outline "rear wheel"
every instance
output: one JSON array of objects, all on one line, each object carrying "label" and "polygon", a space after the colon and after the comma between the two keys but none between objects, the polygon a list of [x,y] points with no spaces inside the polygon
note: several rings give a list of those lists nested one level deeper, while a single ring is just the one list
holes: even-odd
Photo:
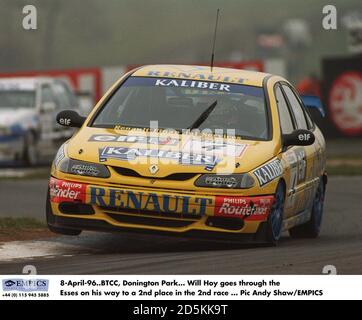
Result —
[{"label": "rear wheel", "polygon": [[267,223],[267,240],[268,244],[275,246],[280,238],[281,237],[283,220],[284,211],[285,195],[285,190],[284,186],[282,182],[280,182],[277,187],[275,194],[275,200],[270,212]]},{"label": "rear wheel", "polygon": [[57,234],[73,236],[78,236],[82,231],[83,230],[65,228],[61,227],[57,227],[53,225],[55,222],[55,218],[52,212],[51,206],[50,203],[50,198],[49,191],[48,189],[46,204],[46,218],[48,229],[52,232]]},{"label": "rear wheel", "polygon": [[297,226],[290,229],[289,232],[290,236],[294,238],[314,238],[318,237],[320,230],[322,220],[324,203],[325,187],[324,183],[321,178],[316,192],[316,194],[313,203],[312,209],[311,216],[310,220],[306,223]]}]

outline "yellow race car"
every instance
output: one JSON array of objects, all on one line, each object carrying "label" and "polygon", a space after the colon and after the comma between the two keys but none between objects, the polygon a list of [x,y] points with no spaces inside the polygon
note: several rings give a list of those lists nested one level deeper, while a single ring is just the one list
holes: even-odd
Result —
[{"label": "yellow race car", "polygon": [[276,244],[282,232],[288,230],[292,237],[316,237],[320,231],[327,178],[325,168],[325,139],[311,118],[307,107],[316,107],[322,112],[321,106],[310,97],[306,105],[289,82],[279,76],[244,70],[181,65],[151,65],[135,69],[123,76],[101,99],[89,116],[85,118],[70,110],[59,112],[57,122],[64,126],[80,128],[59,150],[52,165],[46,209],[47,222],[50,230],[59,234],[78,235],[83,230],[120,231],[204,237],[211,239],[245,240]]}]

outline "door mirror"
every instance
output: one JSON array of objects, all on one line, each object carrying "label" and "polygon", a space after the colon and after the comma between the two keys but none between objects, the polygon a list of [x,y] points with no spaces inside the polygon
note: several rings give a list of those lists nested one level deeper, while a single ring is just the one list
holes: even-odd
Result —
[{"label": "door mirror", "polygon": [[44,102],[41,107],[41,110],[44,112],[51,112],[55,110],[56,109],[56,105],[55,102],[51,101],[47,101],[49,102]]},{"label": "door mirror", "polygon": [[290,134],[286,134],[282,136],[283,141],[283,145],[284,147],[293,146],[308,146],[313,144],[315,140],[315,136],[312,131],[301,129],[297,129],[299,130],[296,130]]},{"label": "door mirror", "polygon": [[56,119],[57,123],[63,126],[80,128],[82,126],[86,119],[86,117],[80,116],[76,111],[72,110],[65,110],[58,113]]}]

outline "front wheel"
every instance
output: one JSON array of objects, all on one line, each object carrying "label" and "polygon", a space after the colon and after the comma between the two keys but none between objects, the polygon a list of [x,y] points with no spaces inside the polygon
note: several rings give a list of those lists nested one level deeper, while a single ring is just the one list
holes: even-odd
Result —
[{"label": "front wheel", "polygon": [[290,236],[294,238],[315,238],[319,236],[322,219],[324,203],[325,187],[323,180],[321,178],[313,201],[311,217],[309,221],[303,224],[294,227],[289,230]]},{"label": "front wheel", "polygon": [[267,243],[274,246],[276,245],[281,236],[282,230],[284,210],[285,196],[285,190],[284,186],[282,182],[280,182],[277,187],[275,194],[275,200],[272,207],[268,218],[267,225]]},{"label": "front wheel", "polygon": [[35,135],[31,132],[28,132],[24,137],[24,144],[23,159],[26,164],[30,166],[35,166],[38,162],[38,156],[37,143]]}]

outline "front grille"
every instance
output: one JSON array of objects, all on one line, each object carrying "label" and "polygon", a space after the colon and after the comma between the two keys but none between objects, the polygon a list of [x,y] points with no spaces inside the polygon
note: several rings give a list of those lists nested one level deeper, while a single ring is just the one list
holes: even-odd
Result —
[{"label": "front grille", "polygon": [[125,176],[135,177],[144,178],[150,178],[158,180],[168,180],[181,181],[185,181],[190,179],[193,178],[199,174],[197,173],[176,173],[163,177],[159,177],[143,176],[134,170],[128,168],[120,167],[114,167],[114,166],[111,168],[119,174]]},{"label": "front grille", "polygon": [[140,216],[126,215],[110,213],[107,213],[110,217],[118,222],[122,223],[126,223],[138,225],[143,225],[154,226],[174,228],[178,228],[185,227],[190,225],[195,222],[193,221],[185,220],[165,219],[149,217]]},{"label": "front grille", "polygon": [[234,230],[234,231],[242,229],[244,226],[244,220],[239,218],[225,217],[219,217],[212,216],[208,217],[205,224],[208,226],[218,228],[229,230]]},{"label": "front grille", "polygon": [[184,214],[179,214],[168,212],[160,212],[148,210],[130,209],[121,208],[105,206],[100,206],[99,208],[104,211],[106,212],[117,213],[123,213],[132,215],[137,216],[143,214],[141,215],[146,215],[150,217],[151,218],[169,218],[183,220],[191,220],[196,221],[198,220],[202,217],[191,214],[186,213]]},{"label": "front grille", "polygon": [[78,203],[70,202],[63,202],[59,204],[59,209],[63,214],[67,214],[86,215],[92,215],[95,213],[93,208],[91,205],[87,204]]}]

